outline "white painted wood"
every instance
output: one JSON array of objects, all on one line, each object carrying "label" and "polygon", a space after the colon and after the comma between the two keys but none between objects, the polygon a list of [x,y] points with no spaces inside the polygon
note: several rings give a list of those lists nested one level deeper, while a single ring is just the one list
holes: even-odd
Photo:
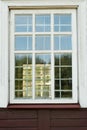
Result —
[{"label": "white painted wood", "polygon": [[[10,89],[11,87],[10,94],[10,102],[13,103],[22,103],[24,100],[24,99],[15,99],[14,92],[15,92],[14,85],[15,87],[14,78],[15,80],[14,74],[15,76],[14,71],[16,71],[12,68],[14,68],[14,63],[13,59],[14,59],[13,53],[15,54],[19,54],[24,53],[22,54],[32,53],[33,57],[32,59],[33,63],[32,65],[33,65],[33,83],[32,90],[33,94],[33,100],[27,99],[27,100],[25,99],[26,104],[27,103],[38,103],[39,100],[39,103],[45,102],[45,100],[43,99],[37,100],[39,99],[35,99],[35,54],[51,54],[51,97],[50,102],[48,98],[47,103],[60,103],[77,103],[77,50],[76,31],[76,10],[72,9],[73,10],[68,9],[56,10],[51,9],[53,10],[12,10],[11,13],[11,40],[10,44],[11,50],[11,59],[10,63],[11,69],[10,67],[11,72],[11,76]],[[72,55],[73,63],[72,61],[73,71],[72,77],[73,81],[73,90],[72,88],[73,98],[71,99],[55,99],[54,96],[54,89],[55,91],[54,82],[54,52],[61,54],[64,53],[70,53],[74,54]],[[33,16],[33,34],[32,32],[33,40],[33,50],[31,51],[14,51],[14,45],[15,34],[18,35],[19,35],[22,33],[15,33],[14,30],[15,27],[14,20],[15,22],[14,18],[15,14],[32,14]],[[72,38],[72,50],[62,50],[58,51],[53,49],[53,35],[55,35],[54,31],[53,30],[53,17],[55,13],[62,14],[72,14],[72,25],[71,23],[72,28],[72,32],[64,33],[66,32],[59,33],[61,32],[57,33],[56,34],[61,36],[66,34],[67,37],[69,34]],[[50,33],[46,32],[46,33],[43,32],[42,34],[47,35],[51,34],[51,50],[35,50],[35,35],[37,35],[37,34],[41,35],[41,33],[42,32],[35,32],[35,15],[38,14],[50,14],[51,16],[51,31]],[[28,33],[24,33],[24,35],[28,35]],[[23,32],[22,34],[23,35]]]},{"label": "white painted wood", "polygon": [[9,13],[8,15],[8,9],[6,5],[0,1],[0,107],[6,107],[8,103],[8,92],[9,88],[8,86],[9,82],[8,69],[8,33],[9,33],[8,29],[8,25],[9,21],[8,17]]}]

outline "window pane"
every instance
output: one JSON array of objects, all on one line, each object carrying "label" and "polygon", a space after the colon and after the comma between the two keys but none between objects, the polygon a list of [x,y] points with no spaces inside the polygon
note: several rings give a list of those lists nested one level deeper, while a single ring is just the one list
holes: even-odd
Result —
[{"label": "window pane", "polygon": [[50,98],[51,94],[50,96],[51,82],[51,64],[50,57],[51,59],[50,54],[36,54],[36,58],[35,73],[35,77],[36,81],[35,79],[36,83],[35,81],[35,87],[36,93],[35,94],[36,98]]},{"label": "window pane", "polygon": [[51,20],[50,15],[36,15],[36,20],[35,18],[36,22],[35,21],[36,25],[36,32],[49,32],[50,30],[50,26]]},{"label": "window pane", "polygon": [[60,76],[60,74],[59,67],[55,67],[54,70],[55,68],[55,78],[59,78]]},{"label": "window pane", "polygon": [[50,36],[48,35],[49,36],[42,35],[44,36],[36,36],[35,41],[35,49],[38,50],[50,50],[51,46]]},{"label": "window pane", "polygon": [[59,90],[60,88],[60,81],[59,80],[55,80],[55,90]]},{"label": "window pane", "polygon": [[72,50],[72,37],[69,35],[62,35],[64,36],[60,35],[55,35],[54,38],[54,50]]},{"label": "window pane", "polygon": [[60,92],[56,91],[55,94],[55,98],[60,98]]},{"label": "window pane", "polygon": [[15,31],[18,32],[32,32],[32,15],[16,15],[15,18]]},{"label": "window pane", "polygon": [[[16,61],[15,66],[16,64],[15,69],[15,80],[16,78],[15,83],[15,91],[16,89],[15,95],[17,99],[17,97],[20,98],[18,97],[25,98],[31,98],[32,96],[32,55],[30,54],[16,54],[15,59],[16,59],[15,63]],[[21,92],[19,92],[20,89],[18,88],[21,88]]]},{"label": "window pane", "polygon": [[61,36],[60,43],[61,48],[60,46],[61,50],[72,50],[72,41],[71,36]]},{"label": "window pane", "polygon": [[65,91],[61,92],[61,97],[64,98],[72,98],[72,92],[63,92]]},{"label": "window pane", "polygon": [[15,68],[15,78],[20,78],[18,79],[22,78],[23,74],[23,68]]},{"label": "window pane", "polygon": [[15,80],[15,90],[22,90],[23,88],[23,81],[21,80]]},{"label": "window pane", "polygon": [[72,80],[61,80],[61,89],[64,90],[72,90]]},{"label": "window pane", "polygon": [[71,30],[71,14],[55,14],[54,17],[54,31],[57,32],[70,32]]},{"label": "window pane", "polygon": [[16,36],[15,39],[15,50],[32,50],[32,37],[30,36]]},{"label": "window pane", "polygon": [[62,67],[61,70],[61,78],[72,78],[72,68],[70,67]]},{"label": "window pane", "polygon": [[15,66],[24,66],[22,65],[27,64],[27,55],[25,54],[15,54]]},{"label": "window pane", "polygon": [[54,50],[59,50],[60,49],[60,45],[59,36],[54,36]]},{"label": "window pane", "polygon": [[72,65],[72,54],[61,54],[61,65]]},{"label": "window pane", "polygon": [[55,54],[54,57],[55,65],[59,65],[60,63],[60,54]]}]

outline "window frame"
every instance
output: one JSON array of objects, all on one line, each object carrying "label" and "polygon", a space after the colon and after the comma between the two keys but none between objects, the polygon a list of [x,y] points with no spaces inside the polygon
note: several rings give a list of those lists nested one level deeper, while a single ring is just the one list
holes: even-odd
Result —
[{"label": "window frame", "polygon": [[[1,17],[0,24],[0,50],[1,48],[0,55],[0,108],[6,108],[10,103],[10,99],[9,97],[10,93],[9,91],[10,87],[10,82],[13,82],[10,80],[9,73],[9,69],[10,71],[9,64],[9,52],[10,50],[9,45],[10,33],[9,29],[11,24],[11,22],[9,22],[9,16],[10,10],[19,9],[35,9],[33,8],[40,9],[49,9],[47,8],[53,9],[51,8],[60,9],[76,9],[77,11],[77,17],[76,15],[77,21],[77,26],[76,24],[77,30],[77,35],[78,49],[77,47],[78,53],[77,52],[78,62],[78,84],[77,88],[78,94],[78,103],[79,103],[81,108],[87,108],[87,74],[86,76],[87,70],[87,60],[85,60],[85,57],[87,57],[87,19],[87,0],[74,0],[76,1],[68,0],[50,0],[50,3],[49,0],[44,1],[34,0],[13,0],[15,1],[9,0],[0,0],[0,19]],[[66,108],[64,103],[63,108]],[[23,108],[27,107],[28,106],[24,106]],[[73,108],[72,104],[71,107],[72,108]],[[19,106],[18,103],[17,106]],[[49,106],[45,105],[47,106],[46,108]],[[56,107],[55,104],[54,107]],[[70,105],[66,106],[69,107],[69,106]],[[43,106],[42,106],[43,108],[45,107]],[[29,106],[31,106],[30,104]],[[13,106],[14,108],[14,105]],[[32,107],[33,109],[33,106]],[[51,109],[51,106],[50,107]]]},{"label": "window frame", "polygon": [[[11,20],[10,18],[11,24],[10,32],[11,37],[10,42],[10,50],[11,48],[10,55],[10,60],[11,58],[10,65],[10,80],[11,78],[10,87],[10,103],[27,103],[31,104],[32,103],[36,104],[38,103],[42,104],[47,103],[58,103],[56,104],[63,103],[77,103],[78,101],[77,84],[77,39],[76,22],[76,9],[56,9],[58,10],[52,9],[42,9],[44,10],[38,9],[32,9],[34,10],[28,9],[30,10],[11,10],[10,15],[11,13]],[[16,99],[14,97],[14,93],[15,89],[14,82],[15,77],[13,76],[15,75],[14,72],[14,52],[15,54],[14,47],[15,43],[14,42],[14,38],[15,34],[17,36],[23,35],[25,36],[32,35],[33,37],[33,42],[35,42],[35,35],[39,35],[40,33],[46,35],[44,34],[49,35],[50,33],[51,37],[52,44],[51,49],[51,51],[43,51],[43,54],[46,53],[51,53],[51,59],[53,60],[53,53],[52,55],[53,47],[53,35],[68,35],[72,36],[72,50],[68,51],[68,53],[72,53],[72,57],[75,57],[73,58],[72,59],[72,91],[72,98],[70,99],[63,99],[65,98],[57,99],[53,99],[54,95],[54,90],[52,86],[54,86],[54,79],[53,72],[54,74],[53,68],[53,64],[51,66],[52,71],[51,72],[51,80],[52,78],[51,85],[51,89],[52,99],[34,99],[35,97],[33,96],[33,99]],[[34,27],[33,32],[22,33],[20,32],[16,33],[14,29],[15,29],[14,24],[15,18],[14,16],[18,14],[18,15],[25,14],[32,14],[34,18],[35,16],[36,15],[40,13],[41,14],[51,14],[52,16],[51,18],[52,22],[51,24],[53,25],[53,20],[52,20],[53,14],[59,13],[60,14],[71,14],[72,16],[72,22],[71,27],[72,25],[72,31],[70,32],[57,32],[53,33],[53,29],[52,28],[51,32],[35,32],[35,28]],[[34,78],[35,73],[34,66],[33,69],[34,70],[32,74],[33,76],[33,86],[35,86],[35,76]],[[33,55],[33,52],[37,54],[38,52],[38,50],[35,51],[26,51],[26,53],[30,53],[31,52]],[[23,53],[25,53],[22,51],[18,51],[18,54]],[[63,51],[61,49],[58,53],[60,52],[62,54]],[[67,53],[67,50],[63,52],[66,53]],[[34,94],[35,90],[33,90],[33,94]],[[36,21],[33,21],[33,25],[35,22]],[[39,51],[40,54],[42,51]],[[35,62],[34,60],[33,62]],[[51,62],[53,63],[53,61]]]}]

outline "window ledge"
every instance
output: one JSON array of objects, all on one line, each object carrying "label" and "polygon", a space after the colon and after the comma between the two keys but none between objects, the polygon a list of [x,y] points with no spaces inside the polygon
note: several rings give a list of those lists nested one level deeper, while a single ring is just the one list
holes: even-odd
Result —
[{"label": "window ledge", "polygon": [[8,108],[10,108],[17,109],[15,108],[20,109],[73,109],[80,108],[80,105],[78,104],[10,104],[9,103]]}]

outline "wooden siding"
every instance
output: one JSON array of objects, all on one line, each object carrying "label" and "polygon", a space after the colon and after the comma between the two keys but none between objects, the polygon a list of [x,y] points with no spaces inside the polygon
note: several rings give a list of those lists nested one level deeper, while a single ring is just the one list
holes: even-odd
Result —
[{"label": "wooden siding", "polygon": [[0,130],[87,130],[87,109],[0,109]]}]

